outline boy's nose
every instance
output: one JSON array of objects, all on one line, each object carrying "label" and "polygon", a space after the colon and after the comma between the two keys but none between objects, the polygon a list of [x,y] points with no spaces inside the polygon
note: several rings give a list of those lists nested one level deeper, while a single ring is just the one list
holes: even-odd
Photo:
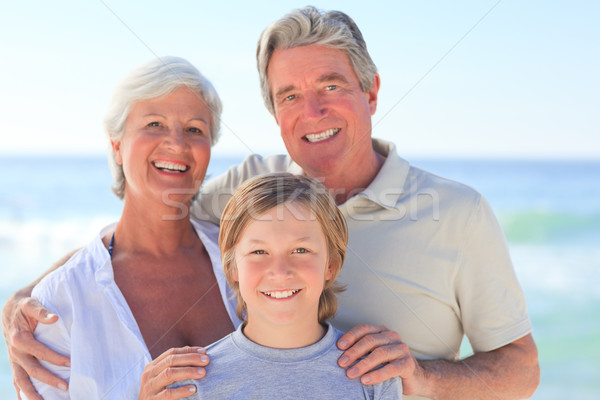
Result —
[{"label": "boy's nose", "polygon": [[292,270],[289,265],[286,261],[284,257],[278,257],[270,264],[269,274],[273,277],[281,278],[282,277],[284,278],[292,275]]}]

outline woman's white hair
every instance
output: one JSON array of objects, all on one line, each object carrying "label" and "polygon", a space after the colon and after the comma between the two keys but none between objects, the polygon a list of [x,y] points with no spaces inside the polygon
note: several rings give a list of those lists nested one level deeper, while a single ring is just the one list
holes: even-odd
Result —
[{"label": "woman's white hair", "polygon": [[337,11],[322,12],[311,5],[303,8],[294,10],[269,26],[263,31],[259,39],[257,50],[257,63],[263,100],[270,113],[274,115],[274,107],[268,75],[268,65],[275,49],[288,49],[301,46],[314,45],[319,45],[342,50],[348,55],[353,69],[357,76],[363,92],[367,92],[371,89],[377,69],[367,50],[366,44],[359,29],[353,20],[343,12]]},{"label": "woman's white hair", "polygon": [[[134,102],[165,96],[177,89],[184,86],[196,93],[204,100],[211,113],[210,130],[211,145],[216,144],[219,136],[222,107],[221,101],[213,85],[189,62],[183,58],[168,56],[155,59],[135,69],[116,87],[104,120],[104,128],[111,141],[120,140],[125,132],[125,123]],[[112,190],[120,199],[124,199],[125,189],[125,178],[122,166],[117,163],[114,154],[111,149],[109,156],[109,165],[113,175],[114,183]]]}]

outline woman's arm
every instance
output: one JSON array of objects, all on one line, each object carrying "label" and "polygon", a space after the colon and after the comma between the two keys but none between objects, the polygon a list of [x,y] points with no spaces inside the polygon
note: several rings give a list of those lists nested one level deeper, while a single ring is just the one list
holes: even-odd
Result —
[{"label": "woman's arm", "polygon": [[45,361],[58,366],[70,366],[69,358],[51,350],[34,338],[33,333],[38,323],[53,324],[58,320],[58,316],[51,313],[35,299],[30,297],[34,286],[38,284],[41,279],[64,264],[78,250],[75,250],[59,260],[52,267],[36,280],[29,285],[10,296],[2,310],[2,330],[7,345],[9,360],[13,373],[13,382],[18,395],[21,391],[31,400],[41,400],[30,381],[30,376],[35,378],[42,382],[62,390],[67,390],[67,383],[62,379],[41,366],[39,360]]}]

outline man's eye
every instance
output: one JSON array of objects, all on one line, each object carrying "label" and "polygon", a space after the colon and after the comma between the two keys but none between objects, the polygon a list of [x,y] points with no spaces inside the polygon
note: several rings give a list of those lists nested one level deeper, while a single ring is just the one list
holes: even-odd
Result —
[{"label": "man's eye", "polygon": [[293,253],[307,253],[308,251],[307,249],[303,248],[298,248],[294,250]]},{"label": "man's eye", "polygon": [[325,87],[327,88],[325,89],[329,91],[337,89],[337,85],[328,85]]},{"label": "man's eye", "polygon": [[285,100],[289,101],[295,99],[296,97],[296,95],[288,95],[290,96],[286,96],[285,99]]}]

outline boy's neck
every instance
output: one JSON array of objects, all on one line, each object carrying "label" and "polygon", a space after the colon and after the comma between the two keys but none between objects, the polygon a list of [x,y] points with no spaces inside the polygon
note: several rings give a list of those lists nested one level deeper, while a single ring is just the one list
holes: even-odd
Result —
[{"label": "boy's neck", "polygon": [[316,321],[313,325],[312,323],[302,327],[295,324],[290,325],[266,326],[260,323],[252,323],[248,321],[243,328],[243,334],[252,341],[260,345],[267,347],[281,349],[289,349],[307,347],[317,342],[323,338],[327,331],[327,327],[321,324]]}]

